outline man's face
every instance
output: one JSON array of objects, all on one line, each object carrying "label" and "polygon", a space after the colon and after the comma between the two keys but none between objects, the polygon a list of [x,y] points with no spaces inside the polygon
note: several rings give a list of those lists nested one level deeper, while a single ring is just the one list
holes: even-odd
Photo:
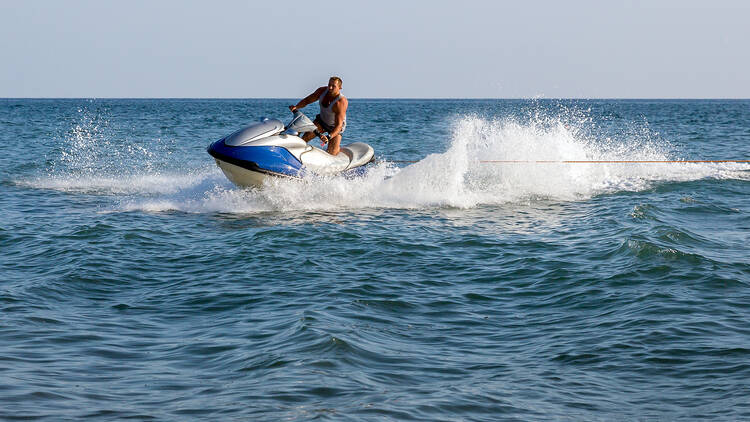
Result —
[{"label": "man's face", "polygon": [[331,79],[328,81],[328,85],[327,87],[329,91],[333,93],[338,92],[339,88],[338,84],[336,80]]}]

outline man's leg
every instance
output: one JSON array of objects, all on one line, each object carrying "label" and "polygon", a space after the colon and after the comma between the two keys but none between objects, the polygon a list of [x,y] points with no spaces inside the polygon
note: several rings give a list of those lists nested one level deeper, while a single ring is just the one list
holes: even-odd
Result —
[{"label": "man's leg", "polygon": [[339,153],[340,149],[340,144],[342,137],[339,133],[336,137],[329,139],[328,145],[327,152],[332,155],[336,155]]},{"label": "man's leg", "polygon": [[[307,142],[311,140],[316,137],[314,132],[306,132],[302,135],[302,139]],[[324,132],[324,131],[320,123],[319,123],[316,118],[313,122],[317,128],[320,133]]]}]

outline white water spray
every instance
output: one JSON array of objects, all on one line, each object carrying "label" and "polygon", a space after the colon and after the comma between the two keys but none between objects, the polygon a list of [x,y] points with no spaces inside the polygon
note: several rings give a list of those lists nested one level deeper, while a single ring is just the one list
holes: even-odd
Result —
[{"label": "white water spray", "polygon": [[560,119],[541,117],[520,121],[512,119],[489,120],[474,116],[463,116],[454,126],[449,148],[445,152],[429,154],[424,159],[402,168],[386,161],[371,165],[366,176],[350,179],[342,176],[326,177],[310,177],[303,180],[274,179],[262,190],[239,189],[225,180],[218,169],[210,165],[170,174],[153,172],[119,175],[88,172],[69,177],[48,177],[27,183],[38,188],[104,193],[117,196],[118,208],[122,210],[251,213],[271,211],[314,210],[322,211],[370,208],[392,208],[415,209],[442,207],[469,208],[482,205],[535,200],[562,201],[584,200],[600,194],[649,189],[655,183],[716,178],[735,178],[748,180],[750,165],[725,163],[719,164],[515,163],[481,163],[482,160],[669,160],[670,146],[645,133],[618,140],[587,135],[580,125],[572,125]]}]

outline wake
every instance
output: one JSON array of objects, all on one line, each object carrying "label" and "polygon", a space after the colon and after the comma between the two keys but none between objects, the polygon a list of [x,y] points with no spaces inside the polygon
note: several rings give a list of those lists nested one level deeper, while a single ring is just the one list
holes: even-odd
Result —
[{"label": "wake", "polygon": [[[563,161],[674,161],[671,145],[646,131],[617,139],[593,135],[587,132],[585,119],[577,124],[559,118],[540,116],[522,121],[510,118],[493,120],[474,116],[462,116],[454,126],[448,148],[445,152],[431,154],[405,167],[385,160],[370,165],[366,175],[356,178],[311,176],[301,180],[273,179],[261,190],[242,189],[232,185],[212,163],[184,170],[177,169],[162,173],[150,165],[140,172],[125,172],[117,168],[90,168],[92,160],[86,156],[86,170],[74,169],[18,183],[34,188],[89,193],[113,197],[116,211],[177,211],[196,213],[252,213],[274,211],[325,211],[370,208],[418,209],[447,207],[465,208],[513,202],[587,200],[597,195],[649,189],[658,183],[691,181],[708,178],[750,180],[750,163],[587,163]],[[78,155],[87,145],[78,139],[74,145]],[[153,161],[153,152],[142,156]],[[72,153],[62,157],[69,162]]]}]

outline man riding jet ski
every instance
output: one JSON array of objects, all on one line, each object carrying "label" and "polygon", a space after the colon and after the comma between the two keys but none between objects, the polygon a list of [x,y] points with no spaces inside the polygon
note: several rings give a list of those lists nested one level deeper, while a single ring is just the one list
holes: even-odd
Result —
[{"label": "man riding jet ski", "polygon": [[[346,110],[344,98],[343,108],[335,105],[342,102],[340,95],[329,97],[332,81],[340,90],[340,83],[331,78],[328,87],[323,87],[290,108],[294,114],[293,119],[286,126],[278,119],[263,119],[258,123],[243,128],[211,144],[207,150],[230,181],[242,187],[261,187],[268,177],[285,177],[300,178],[309,173],[322,175],[363,173],[364,166],[374,159],[374,151],[372,147],[360,141],[339,147],[342,133],[345,126],[345,113],[342,121],[335,110]],[[328,126],[330,115],[326,116],[323,103],[317,125],[297,109],[315,101],[314,95],[322,89],[321,94],[318,98],[326,101],[326,106],[334,113],[334,126]],[[324,143],[328,142],[328,152],[309,145],[306,141],[313,139],[317,134]],[[329,133],[330,139],[320,132],[325,131]]]},{"label": "man riding jet ski", "polygon": [[[341,94],[342,82],[341,78],[333,76],[329,79],[327,87],[320,87],[311,94],[301,100],[295,105],[288,107],[293,112],[316,101],[319,101],[320,112],[313,121],[319,132],[312,133],[308,132],[302,138],[306,141],[310,141],[315,135],[319,136],[322,142],[321,146],[328,142],[328,153],[334,155],[338,154],[341,137],[346,127],[346,112],[348,105],[348,99]],[[328,137],[322,132],[328,132]]]}]

